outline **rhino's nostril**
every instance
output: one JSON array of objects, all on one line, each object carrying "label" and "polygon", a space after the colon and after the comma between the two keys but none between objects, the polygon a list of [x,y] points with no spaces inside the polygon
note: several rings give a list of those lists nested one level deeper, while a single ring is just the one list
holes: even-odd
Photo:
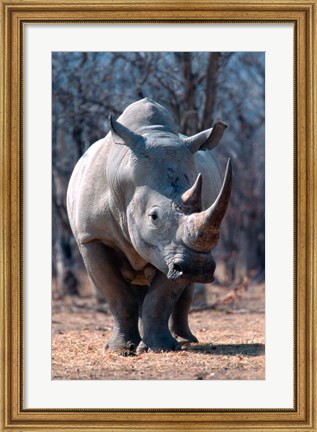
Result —
[{"label": "rhino's nostril", "polygon": [[181,273],[183,273],[183,269],[182,268],[178,263],[174,263],[173,266],[174,271]]},{"label": "rhino's nostril", "polygon": [[168,278],[169,279],[174,281],[182,277],[183,275],[183,271],[181,265],[177,263],[173,263],[169,269],[167,276]]}]

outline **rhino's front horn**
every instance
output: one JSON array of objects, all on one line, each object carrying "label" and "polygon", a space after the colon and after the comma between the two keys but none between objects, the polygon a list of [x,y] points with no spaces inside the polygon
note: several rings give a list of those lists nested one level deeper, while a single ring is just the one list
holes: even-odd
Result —
[{"label": "rhino's front horn", "polygon": [[215,246],[219,238],[220,225],[225,214],[228,205],[231,192],[232,182],[232,167],[230,157],[226,167],[225,177],[220,191],[215,201],[207,210],[189,215],[185,223],[184,230],[183,240],[186,245],[195,250],[201,252],[206,252]]},{"label": "rhino's front horn", "polygon": [[192,213],[201,211],[202,205],[201,197],[202,189],[202,177],[201,173],[199,173],[195,182],[193,186],[185,192],[184,192],[180,198],[180,203],[179,201],[180,206]]},{"label": "rhino's front horn", "polygon": [[131,148],[132,151],[137,154],[141,154],[144,150],[145,145],[143,137],[128,128],[121,123],[114,119],[112,115],[109,115],[109,120],[111,132],[113,139],[116,144],[125,145]]}]

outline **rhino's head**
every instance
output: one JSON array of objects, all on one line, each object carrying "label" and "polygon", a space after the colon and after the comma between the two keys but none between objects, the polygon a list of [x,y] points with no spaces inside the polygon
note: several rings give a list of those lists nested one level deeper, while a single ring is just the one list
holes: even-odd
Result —
[{"label": "rhino's head", "polygon": [[[227,208],[231,191],[232,171],[230,158],[228,162],[222,186],[215,200],[207,209],[203,210],[206,199],[202,196],[203,175],[197,172],[195,157],[196,151],[214,147],[219,141],[226,126],[218,122],[212,130],[205,131],[192,137],[184,137],[164,131],[160,131],[138,134],[112,119],[110,123],[113,138],[116,143],[127,145],[131,150],[131,163],[133,187],[133,195],[127,207],[127,217],[129,233],[132,243],[139,255],[161,271],[170,279],[179,282],[200,282],[205,283],[213,281],[215,265],[211,252],[218,242],[220,233],[220,225]],[[215,185],[205,185],[207,191]]]}]

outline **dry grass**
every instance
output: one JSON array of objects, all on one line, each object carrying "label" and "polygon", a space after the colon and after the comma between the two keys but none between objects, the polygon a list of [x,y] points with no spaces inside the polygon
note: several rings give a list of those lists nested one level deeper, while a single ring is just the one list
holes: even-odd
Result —
[{"label": "dry grass", "polygon": [[228,380],[265,379],[264,286],[254,286],[244,293],[233,293],[231,301],[219,302],[221,298],[228,298],[228,291],[223,288],[210,286],[208,290],[208,302],[213,302],[218,299],[217,310],[197,310],[190,314],[190,325],[193,332],[199,339],[200,343],[183,346],[181,351],[166,353],[145,353],[137,356],[123,357],[104,350],[105,341],[110,337],[112,329],[111,315],[100,310],[100,307],[92,297],[55,299],[53,303],[52,342],[52,379],[87,380],[91,379],[122,380],[133,379],[140,380],[176,380]]}]

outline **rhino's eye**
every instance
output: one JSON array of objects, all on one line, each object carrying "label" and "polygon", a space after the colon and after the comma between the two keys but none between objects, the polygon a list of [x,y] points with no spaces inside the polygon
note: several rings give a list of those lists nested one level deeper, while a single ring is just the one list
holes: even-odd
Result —
[{"label": "rhino's eye", "polygon": [[152,223],[155,224],[158,222],[159,216],[157,211],[151,211],[149,214],[149,218]]},{"label": "rhino's eye", "polygon": [[152,221],[156,221],[158,218],[158,217],[157,213],[152,213],[149,215]]}]

